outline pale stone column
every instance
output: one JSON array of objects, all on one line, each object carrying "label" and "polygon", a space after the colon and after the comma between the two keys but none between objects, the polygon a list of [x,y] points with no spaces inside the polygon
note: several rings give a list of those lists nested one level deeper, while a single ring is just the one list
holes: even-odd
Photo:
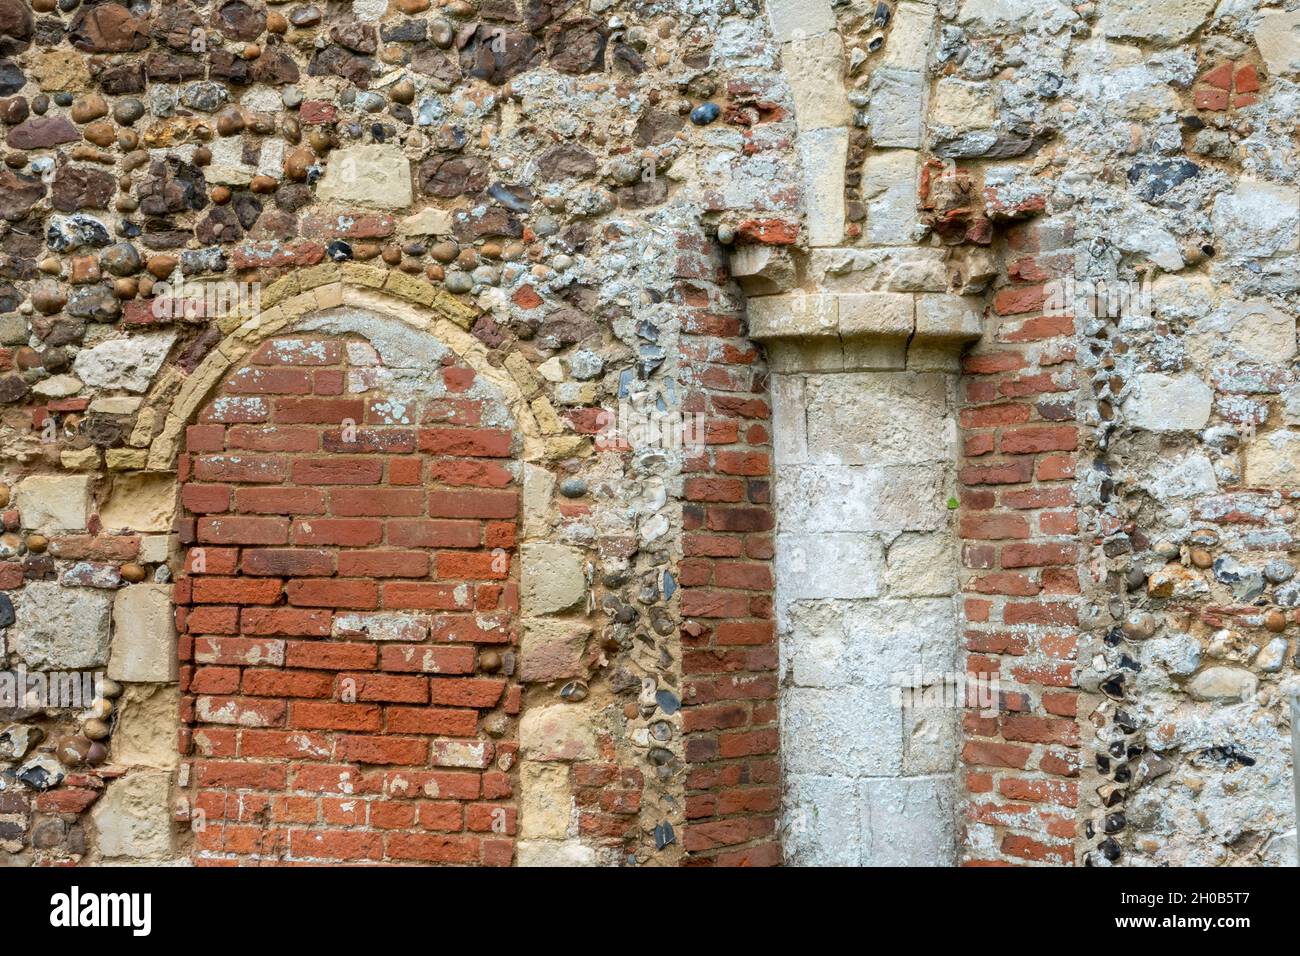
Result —
[{"label": "pale stone column", "polygon": [[781,712],[786,860],[790,863],[820,865],[943,865],[955,862],[959,709],[950,702],[915,706],[899,690],[912,684],[934,687],[960,669],[954,516],[957,454],[956,394],[959,349],[980,335],[981,317],[975,301],[940,293],[795,293],[750,299],[750,334],[768,345],[774,410],[776,537],[776,603],[781,652]]}]

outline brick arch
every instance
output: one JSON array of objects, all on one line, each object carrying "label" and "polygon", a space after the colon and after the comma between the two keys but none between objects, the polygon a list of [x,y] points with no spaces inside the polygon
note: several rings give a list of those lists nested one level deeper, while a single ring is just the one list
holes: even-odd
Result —
[{"label": "brick arch", "polygon": [[183,697],[181,741],[190,761],[184,778],[196,822],[191,856],[199,864],[319,861],[508,865],[514,856],[514,730],[521,692],[512,679],[518,597],[516,541],[522,435],[506,391],[431,332],[369,310],[342,306],[302,317],[248,347],[193,405],[184,429],[178,467],[183,536],[190,549],[176,592]]}]

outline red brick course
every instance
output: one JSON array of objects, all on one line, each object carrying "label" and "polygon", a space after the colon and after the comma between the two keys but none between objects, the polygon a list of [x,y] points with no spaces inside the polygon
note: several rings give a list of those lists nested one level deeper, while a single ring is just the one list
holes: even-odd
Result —
[{"label": "red brick course", "polygon": [[[687,311],[681,345],[687,392],[685,412],[703,416],[704,444],[686,457],[683,517],[683,558],[678,569],[681,592],[685,746],[688,765],[685,826],[681,835],[685,866],[776,865],[782,862],[777,828],[780,794],[777,711],[777,648],[772,596],[773,512],[770,503],[771,453],[767,375],[762,352],[745,338],[737,303],[725,289],[700,280],[678,286]],[[680,240],[682,263],[709,262],[705,238],[685,235]]]},{"label": "red brick course", "polygon": [[1081,734],[1077,719],[1077,606],[1081,552],[1072,482],[1080,434],[1071,397],[1075,386],[1072,315],[1040,315],[1048,299],[1042,279],[1071,272],[1068,229],[1047,220],[1013,227],[1006,234],[1009,281],[993,296],[984,342],[964,360],[961,409],[962,447],[959,529],[962,539],[966,666],[969,674],[997,675],[1002,690],[997,715],[967,709],[962,722],[967,824],[993,828],[993,846],[976,850],[968,839],[962,857],[967,864],[1073,865]]},{"label": "red brick course", "polygon": [[[518,688],[499,671],[502,652],[516,642],[517,576],[514,548],[518,497],[512,474],[502,463],[513,453],[511,432],[447,422],[441,410],[448,399],[429,399],[417,424],[388,424],[382,392],[336,397],[349,372],[342,341],[326,338],[307,350],[291,339],[264,342],[247,366],[233,371],[187,433],[180,531],[190,550],[176,593],[184,697],[181,751],[191,760],[195,862],[206,864],[298,861],[509,865],[514,855],[514,732],[492,738],[482,727],[486,715],[517,713]],[[411,619],[387,641],[369,631],[365,614],[410,613]],[[474,383],[474,370],[449,363],[437,372],[448,392],[462,393]]]}]

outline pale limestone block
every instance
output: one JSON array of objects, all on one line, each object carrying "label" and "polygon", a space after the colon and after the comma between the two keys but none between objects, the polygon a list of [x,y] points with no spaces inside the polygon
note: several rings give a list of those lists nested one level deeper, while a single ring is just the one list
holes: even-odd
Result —
[{"label": "pale limestone block", "polygon": [[799,463],[806,460],[807,447],[806,428],[806,402],[804,394],[804,377],[797,374],[773,374],[770,379],[773,423],[773,449],[775,461],[779,465]]},{"label": "pale limestone block", "polygon": [[55,476],[33,476],[23,479],[17,486],[17,507],[23,527],[28,530],[48,534],[86,530],[91,507],[91,491],[92,477],[81,475]]},{"label": "pale limestone block", "polygon": [[1135,376],[1133,392],[1123,405],[1124,416],[1132,426],[1150,431],[1175,431],[1200,429],[1208,422],[1213,399],[1213,389],[1194,374],[1188,373],[1176,377],[1162,373],[1142,373]]},{"label": "pale limestone block", "polygon": [[902,734],[901,711],[886,688],[848,687],[830,690],[796,687],[785,690],[781,700],[782,754],[785,771],[791,774],[846,776],[892,776],[902,772]]},{"label": "pale limestone block", "polygon": [[866,206],[865,238],[874,245],[909,245],[913,242],[917,224],[918,182],[918,153],[911,150],[885,150],[872,153],[864,163],[862,195]]},{"label": "pale limestone block", "polygon": [[836,529],[847,532],[931,531],[947,525],[946,503],[949,480],[942,469],[928,465],[871,467],[850,465],[816,465],[790,469],[776,475],[775,490],[782,531],[823,532],[824,513],[818,501],[830,499],[841,503]]},{"label": "pale limestone block", "polygon": [[1282,487],[1293,488],[1300,484],[1300,433],[1282,430],[1256,436],[1246,447],[1245,484],[1249,486]]},{"label": "pale limestone block", "polygon": [[986,129],[992,126],[996,120],[996,99],[993,86],[987,82],[971,82],[949,77],[942,79],[936,84],[928,115],[929,122],[949,127],[959,131]]},{"label": "pale limestone block", "polygon": [[951,776],[915,778],[865,780],[860,783],[861,833],[861,866],[950,866],[956,862],[956,804]]},{"label": "pale limestone block", "polygon": [[543,538],[548,536],[550,531],[549,513],[553,496],[557,481],[555,475],[548,469],[534,465],[524,465],[523,490],[523,535],[525,539]]},{"label": "pale limestone block", "polygon": [[933,40],[936,11],[932,4],[921,2],[908,2],[898,3],[894,12],[892,24],[879,65],[884,68],[923,72],[928,67],[929,53]]},{"label": "pale limestone block", "polygon": [[597,862],[594,849],[583,844],[577,840],[559,841],[535,840],[521,840],[516,845],[516,862],[519,867],[584,867],[595,866]]},{"label": "pale limestone block", "polygon": [[91,812],[91,819],[97,832],[95,844],[103,859],[162,860],[173,852],[170,792],[170,772],[140,769],[109,783],[104,794],[95,804]]},{"label": "pale limestone block", "polygon": [[780,647],[782,683],[790,686],[829,689],[844,687],[849,683],[850,653],[846,633],[843,626],[844,602],[833,600],[815,600],[791,601],[787,596],[785,584],[778,576],[777,588],[778,618],[781,632]]},{"label": "pale limestone block", "polygon": [[1254,674],[1242,668],[1226,666],[1213,666],[1202,671],[1195,676],[1187,687],[1193,699],[1204,701],[1248,701],[1254,698],[1258,685],[1258,680]]},{"label": "pale limestone block", "polygon": [[[776,538],[776,577],[783,601],[823,598],[840,598],[847,599],[876,597],[882,592],[883,547],[879,538],[859,533],[823,533],[819,534],[778,534]],[[826,513],[824,528],[835,529],[838,502],[823,502]]]},{"label": "pale limestone block", "polygon": [[409,207],[412,202],[412,184],[409,161],[398,146],[385,144],[370,144],[350,147],[332,152],[324,175],[317,189],[317,195],[322,201],[365,206],[382,209],[400,209]]},{"label": "pale limestone block", "polygon": [[1146,41],[1159,46],[1169,46],[1186,40],[1196,32],[1212,13],[1218,0],[1102,0],[1100,26],[1103,33],[1109,38]]},{"label": "pale limestone block", "polygon": [[[953,677],[953,682],[942,685],[937,683],[918,692],[909,698],[905,697],[902,717],[904,734],[903,774],[910,776],[928,774],[951,773],[956,766],[959,747],[960,709],[958,705],[958,687]],[[943,699],[953,702],[951,706],[941,705]]]},{"label": "pale limestone block", "polygon": [[450,212],[434,208],[427,208],[409,217],[402,219],[398,224],[398,231],[401,236],[436,236],[447,235],[452,232],[452,217]]},{"label": "pale limestone block", "polygon": [[783,48],[783,63],[795,103],[795,117],[800,132],[833,127],[848,126],[853,118],[843,83],[844,65],[844,46],[839,33],[831,31],[792,41]]},{"label": "pale limestone block", "polygon": [[750,336],[757,339],[783,337],[837,336],[838,296],[817,293],[795,292],[787,295],[758,297],[748,301],[748,320]]},{"label": "pale limestone block", "polygon": [[792,254],[784,247],[760,244],[745,244],[731,247],[728,266],[730,273],[749,296],[773,295],[787,291],[795,286],[797,277]]},{"label": "pale limestone block", "polygon": [[872,371],[901,370],[908,366],[907,352],[907,339],[900,337],[873,337],[849,337],[842,341],[842,357],[841,366],[846,371]]},{"label": "pale limestone block", "polygon": [[865,293],[844,293],[839,296],[838,315],[839,334],[844,338],[860,336],[906,337],[913,333],[915,320],[915,304],[913,295],[888,292],[869,292]]},{"label": "pale limestone block", "polygon": [[982,303],[974,297],[938,293],[918,295],[916,305],[916,339],[957,343],[977,340],[983,333],[983,316]]},{"label": "pale limestone block", "polygon": [[1271,75],[1293,75],[1300,71],[1300,11],[1267,10],[1261,13],[1256,22],[1254,40]]},{"label": "pale limestone block", "polygon": [[571,704],[563,703],[549,706],[526,709],[520,721],[519,740],[522,755],[525,759],[546,762],[558,761],[563,762],[593,760],[598,754],[593,717],[589,709]]},{"label": "pale limestone block", "polygon": [[857,866],[860,858],[860,829],[857,780],[845,777],[787,774],[782,804],[783,853],[786,864],[801,866]]},{"label": "pale limestone block", "polygon": [[1286,363],[1295,356],[1297,350],[1296,329],[1296,318],[1276,308],[1263,299],[1242,304],[1231,310],[1231,327],[1226,337],[1246,358],[1265,363]]},{"label": "pale limestone block", "polygon": [[85,587],[64,587],[55,582],[31,581],[13,596],[16,618],[7,635],[11,647],[29,668],[72,670],[100,667],[109,660],[111,592]]},{"label": "pale limestone block", "polygon": [[519,835],[521,840],[565,840],[568,836],[575,816],[574,799],[569,787],[569,769],[562,764],[537,763],[525,761],[520,768],[520,796]]},{"label": "pale limestone block", "polygon": [[586,597],[585,558],[582,552],[567,546],[543,542],[524,543],[521,548],[521,609],[525,615],[543,615],[568,609]]},{"label": "pale limestone block", "polygon": [[946,531],[930,533],[905,533],[890,543],[886,556],[885,583],[890,597],[913,597],[950,595],[956,592],[957,547],[952,535]]},{"label": "pale limestone block", "polygon": [[176,636],[171,598],[172,585],[139,583],[122,588],[115,595],[113,607],[113,641],[108,673],[111,678],[126,681],[163,683],[177,680]]},{"label": "pale limestone block", "polygon": [[117,722],[113,736],[113,759],[115,764],[127,767],[145,767],[167,770],[175,769],[180,761],[176,745],[176,729],[179,725],[179,685],[128,685],[117,707]]},{"label": "pale limestone block", "polygon": [[901,687],[929,683],[929,675],[949,674],[955,669],[958,644],[957,611],[951,598],[913,598],[853,602],[845,607],[844,628],[850,651],[849,672],[854,683],[862,687],[883,688],[895,693]]},{"label": "pale limestone block", "polygon": [[177,337],[177,331],[168,330],[105,340],[91,348],[80,350],[72,364],[78,378],[88,386],[95,389],[117,389],[139,393],[147,391]]},{"label": "pale limestone block", "polygon": [[836,30],[836,20],[829,0],[768,0],[765,4],[774,40],[783,43],[794,39]]},{"label": "pale limestone block", "polygon": [[1212,214],[1213,229],[1219,241],[1236,256],[1269,256],[1281,252],[1292,252],[1300,248],[1300,188],[1243,177],[1232,192],[1221,192],[1215,199]]},{"label": "pale limestone block", "polygon": [[872,143],[876,146],[915,149],[920,148],[925,116],[925,88],[924,75],[918,71],[880,68],[873,73],[870,83],[870,98],[867,108]]},{"label": "pale limestone block", "polygon": [[[813,463],[838,465],[845,464],[888,465],[947,463],[955,459],[956,431],[949,402],[947,377],[936,373],[855,372],[836,375],[810,375],[806,381],[808,459]],[[835,526],[828,522],[826,531]]]},{"label": "pale limestone block", "polygon": [[805,218],[810,246],[838,245],[843,241],[845,216],[845,173],[848,151],[849,134],[847,128],[828,128],[807,131],[797,138],[803,172],[805,191]]},{"label": "pale limestone block", "polygon": [[165,532],[171,530],[176,506],[178,489],[174,475],[154,473],[123,473],[114,477],[109,497],[100,511],[101,522],[106,530],[128,530],[136,532]]}]

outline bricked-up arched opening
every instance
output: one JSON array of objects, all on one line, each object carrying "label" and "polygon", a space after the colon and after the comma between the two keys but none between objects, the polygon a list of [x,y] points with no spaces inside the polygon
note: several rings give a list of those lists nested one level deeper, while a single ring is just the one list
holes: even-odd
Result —
[{"label": "bricked-up arched opening", "polygon": [[226,375],[187,427],[179,468],[188,560],[176,597],[181,628],[182,747],[189,755],[188,791],[196,821],[192,855],[197,864],[332,861],[508,865],[514,853],[513,773],[519,689],[512,679],[518,598],[515,552],[520,440],[500,391],[430,334],[370,316],[318,317],[265,341]]}]

